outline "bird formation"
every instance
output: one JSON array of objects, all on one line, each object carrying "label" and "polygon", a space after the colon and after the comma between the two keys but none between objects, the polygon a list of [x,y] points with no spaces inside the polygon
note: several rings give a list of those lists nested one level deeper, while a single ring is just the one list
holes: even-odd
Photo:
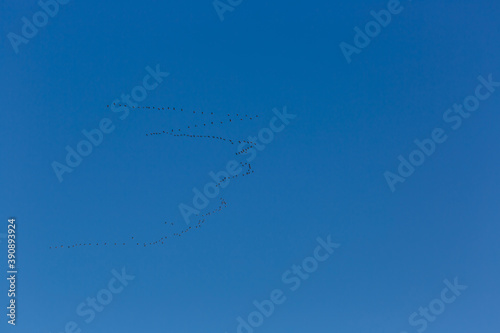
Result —
[{"label": "bird formation", "polygon": [[[132,235],[130,240],[126,242],[110,242],[80,243],[52,246],[48,249],[68,249],[78,247],[100,246],[103,247],[117,247],[131,245],[144,247],[165,244],[169,238],[166,234],[162,237],[150,242],[137,242]],[[167,134],[177,137],[183,137],[198,138],[218,140],[230,143],[233,145],[236,143],[245,143],[251,146],[242,149],[234,154],[239,155],[246,153],[250,149],[254,148],[256,143],[244,140],[236,140],[225,138],[219,136],[188,134],[182,133],[180,127],[175,133],[173,128],[169,131],[153,132],[145,135],[148,136]],[[171,232],[170,239],[183,236],[188,232],[201,228],[206,221],[206,217],[213,216],[227,206],[227,202],[221,197],[219,207],[211,211],[201,214],[197,214],[200,218],[194,228],[190,226],[178,232]],[[245,162],[239,162],[242,168],[248,167],[243,173],[222,178],[216,185],[217,188],[223,183],[229,180],[254,173],[249,163]],[[165,110],[165,107],[143,106],[129,106],[133,109],[150,109]],[[253,117],[258,118],[258,115],[252,116],[236,114],[236,117],[240,117],[241,122],[245,118],[252,120]],[[235,115],[227,114],[230,124]],[[127,107],[127,104],[120,104],[112,103],[116,106],[121,107]],[[189,125],[187,129],[197,128],[199,125]],[[175,224],[171,221],[169,225],[165,220],[165,225],[172,227]],[[166,110],[176,110],[176,108],[167,107]],[[205,114],[204,112],[191,111],[194,113]],[[209,125],[214,125],[214,122],[210,122]],[[212,111],[209,115],[215,115]],[[207,126],[207,123],[203,123],[203,126]],[[181,107],[180,111],[184,111]],[[220,121],[221,125],[224,122]]]},{"label": "bird formation", "polygon": [[[175,111],[177,109],[174,107],[171,109],[170,107],[164,108],[166,107],[147,106],[128,106],[125,104],[119,104],[113,103],[114,106],[119,107],[130,107],[133,109],[139,109],[160,110],[171,110]],[[252,120],[252,116],[248,116],[247,114],[243,115],[244,114],[236,114],[230,115],[232,114],[227,114],[227,116],[231,119],[228,121],[232,122],[231,118],[237,117],[241,117],[240,120],[243,120],[243,118],[248,118]],[[192,113],[197,114],[207,114],[208,116],[208,112],[198,111],[192,111]],[[210,115],[214,115],[214,113],[210,111]],[[258,118],[258,115],[253,116],[253,117]],[[108,109],[111,105],[107,105]],[[181,107],[180,111],[184,111]]]},{"label": "bird formation", "polygon": [[[196,214],[196,216],[201,216],[201,217],[205,216],[209,216],[218,212],[222,210],[222,208],[228,207],[227,206],[227,201],[226,203],[222,197],[220,198],[221,202],[221,205],[216,209],[210,212],[208,212],[204,214]],[[198,224],[200,224],[200,219]],[[203,223],[202,221],[201,223]]]},{"label": "bird formation", "polygon": [[[248,150],[253,148],[255,148],[251,146],[246,148],[245,148],[240,151],[236,152],[235,155],[239,155],[247,153]],[[252,143],[252,145],[255,145],[255,143]]]},{"label": "bird formation", "polygon": [[[258,118],[258,115],[253,116],[245,115],[237,113],[238,114],[227,114],[228,121],[225,123],[233,123],[233,119],[237,121],[238,117],[241,122],[245,119],[249,119],[251,120],[254,118]],[[165,107],[145,106],[128,106],[125,104],[118,104],[114,103],[115,106],[120,107],[130,107],[133,109],[140,109],[161,110],[165,110]],[[208,125],[214,125],[214,120],[199,125],[198,124],[187,126],[187,129],[197,128],[202,126],[206,127]],[[192,111],[193,114],[202,114],[202,115],[206,114],[210,116],[214,115],[213,111],[209,113],[201,111]],[[215,123],[223,124],[224,122],[219,120],[219,122],[215,121]],[[171,109],[174,111],[177,109],[175,107]],[[167,107],[166,110],[170,110],[170,107]],[[179,111],[183,111],[182,107]],[[111,107],[108,104],[107,107]],[[182,129],[177,129],[180,131]]]},{"label": "bird formation", "polygon": [[[250,141],[244,140],[235,140],[219,137],[220,136],[200,135],[186,134],[182,133],[178,134],[174,133],[174,132],[173,128],[171,131],[152,132],[148,134],[146,134],[146,136],[150,136],[157,135],[168,134],[172,136],[179,137],[180,137],[202,138],[220,140],[228,142],[232,144],[235,144],[235,142],[242,143],[246,143],[252,146],[256,146],[256,143]],[[248,151],[248,150],[253,147],[248,147],[244,149],[235,153],[237,155],[239,155]]]},{"label": "bird formation", "polygon": [[[176,132],[173,128],[169,131],[163,130],[159,132],[151,132],[145,136],[151,136],[155,135],[168,134],[172,136],[181,137],[201,138],[206,139],[213,139],[228,142],[232,144],[239,143],[246,143],[254,147],[256,143],[250,141],[244,140],[236,140],[210,135],[203,135],[180,133],[183,130],[179,127]],[[197,124],[187,126],[187,129],[191,130],[195,128],[201,127],[205,127],[208,125],[214,125],[214,121],[210,121],[199,125]],[[165,107],[147,106],[136,106],[138,107],[130,106],[134,109],[147,109],[166,110]],[[258,118],[258,115],[252,116],[236,114],[235,117],[240,117],[240,122],[247,118],[251,120],[254,118]],[[240,155],[245,153],[253,147],[247,147],[235,153],[236,155]],[[231,124],[235,115],[227,114],[228,120]],[[126,104],[113,104],[119,107],[127,107]],[[204,114],[203,110],[202,112],[192,111],[195,114]],[[214,115],[214,113],[210,111],[210,115]],[[223,121],[219,121],[218,123],[223,124]],[[166,109],[170,111],[170,107],[167,107]],[[171,110],[176,110],[174,106]],[[180,110],[183,111],[182,107]]]},{"label": "bird formation", "polygon": [[[140,246],[144,247],[165,244],[169,236],[165,235],[164,236],[156,240],[149,242],[142,242],[142,243],[134,241],[134,236],[131,237],[131,241],[127,242],[111,242],[79,243],[67,245],[50,246],[49,249],[67,249],[84,246],[101,246],[107,247],[132,245],[133,246]],[[193,230],[200,229],[206,221],[206,218],[202,218],[198,220],[198,223],[194,227],[194,228],[190,226],[184,229],[179,232],[173,232],[171,235],[171,239],[175,237],[180,237],[188,232]],[[220,200],[220,204],[218,208],[212,211],[208,212],[204,214],[197,214],[196,216],[202,217],[211,216],[218,212],[227,207],[227,203],[221,196]],[[174,226],[174,222],[170,222],[170,226]],[[166,221],[165,224],[169,224]]]},{"label": "bird formation", "polygon": [[[254,172],[251,168],[251,166],[249,163],[245,162],[239,162],[242,167],[248,166],[248,170],[241,174],[241,176],[249,175]],[[223,177],[215,186],[217,187],[221,186],[222,183],[231,179],[237,178],[240,175],[238,174],[235,175],[227,177]]]}]

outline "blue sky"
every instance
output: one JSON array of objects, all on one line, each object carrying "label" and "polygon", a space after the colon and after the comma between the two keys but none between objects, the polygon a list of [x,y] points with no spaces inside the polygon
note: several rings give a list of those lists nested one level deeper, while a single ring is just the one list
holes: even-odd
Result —
[{"label": "blue sky", "polygon": [[[323,1],[309,3],[233,1],[221,20],[212,2],[81,2],[69,0],[31,37],[21,42],[24,24],[42,9],[36,1],[1,2],[0,18],[4,38],[0,54],[2,103],[0,127],[3,134],[0,201],[5,235],[9,216],[17,219],[17,327],[7,324],[5,313],[1,313],[1,332],[238,332],[238,316],[247,319],[257,309],[252,302],[269,300],[273,291],[281,290],[286,298],[258,327],[250,327],[254,332],[493,332],[499,329],[498,213],[500,88],[480,91],[490,93],[455,131],[443,117],[446,111],[475,93],[479,76],[500,83],[498,3],[491,1],[401,1],[390,22],[347,62],[339,45],[344,42],[355,47],[355,27],[362,29],[375,18],[369,13],[397,7],[390,1],[339,2]],[[254,173],[231,180],[200,214],[219,209],[221,196],[228,206],[207,217],[200,229],[196,218],[187,226],[178,205],[193,205],[193,188],[201,189],[212,181],[209,172],[225,171],[228,161],[247,162],[248,155],[235,155],[239,147],[222,140],[145,134],[183,128],[215,119],[215,124],[178,133],[242,140],[263,133],[282,110],[296,116],[249,162]],[[413,141],[429,139],[436,128],[441,128],[448,138],[392,192],[383,173],[397,173],[400,155],[407,159],[417,147]],[[75,150],[85,137],[82,132],[98,128],[103,120],[113,127],[71,173],[64,173],[60,182],[52,166],[55,161],[64,165],[68,146]],[[137,106],[171,107],[167,110],[132,108],[126,116],[107,107],[122,95],[140,90],[150,67],[167,73]],[[312,261],[319,239],[328,239],[339,246],[309,275],[294,291],[283,277],[293,266]],[[96,295],[114,297],[91,320],[80,312],[90,309],[85,303]],[[443,303],[442,292],[455,278],[466,287],[451,303]],[[430,305],[447,307],[431,320],[417,313],[418,324],[410,325],[409,317]],[[250,119],[227,122],[227,114],[259,115]],[[3,256],[0,265],[6,276],[6,239],[0,237]],[[53,249],[61,244],[97,243],[101,245]],[[1,285],[3,312],[8,303],[6,280]],[[130,278],[119,288],[123,268]],[[193,230],[179,236],[171,236],[191,226]],[[167,235],[164,244],[148,245]]]}]

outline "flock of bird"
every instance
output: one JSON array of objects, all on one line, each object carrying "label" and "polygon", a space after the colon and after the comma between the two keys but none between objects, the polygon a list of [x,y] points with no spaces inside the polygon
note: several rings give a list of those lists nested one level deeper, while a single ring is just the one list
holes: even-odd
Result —
[{"label": "flock of bird", "polygon": [[[161,110],[169,110],[176,111],[176,108],[174,107],[171,109],[170,107],[164,108],[166,107],[146,106],[128,106],[125,104],[120,104],[112,103],[116,107],[129,107],[133,109],[138,109]],[[247,115],[249,114],[242,114],[236,113],[238,114],[227,114],[227,118],[229,123],[233,123],[233,118],[235,121],[239,118],[240,122],[246,119],[252,120],[254,118],[258,118],[258,115],[252,116]],[[206,113],[202,111],[192,111],[193,114],[199,114],[203,115],[206,114],[212,116],[214,115],[214,112]],[[197,124],[193,125],[187,126],[187,129],[197,128],[198,126]],[[210,121],[209,125],[214,125],[214,121]],[[223,124],[224,122],[219,120],[220,124]],[[203,126],[207,126],[207,123],[203,123],[203,125]],[[107,105],[108,109],[111,105]],[[181,107],[180,111],[184,111]],[[202,125],[198,125],[201,127]]]},{"label": "flock of bird", "polygon": [[[241,174],[242,177],[246,175],[249,175],[254,172],[251,168],[251,166],[249,163],[245,162],[239,162],[242,167],[248,166],[248,170]],[[238,174],[235,175],[227,177],[223,177],[216,185],[216,187],[222,186],[221,185],[221,184],[228,180],[233,179],[238,177]]]},{"label": "flock of bird", "polygon": [[[228,143],[234,144],[235,142],[234,140],[220,137],[217,136],[203,135],[179,134],[175,134],[173,128],[170,132],[166,131],[158,132],[153,132],[145,135],[148,136],[159,135],[163,134],[167,134],[178,137],[183,137],[202,138],[215,139],[230,142]],[[252,146],[256,146],[256,143],[250,141],[244,140],[239,140],[236,142],[240,143],[246,143]],[[244,153],[252,147],[247,147],[235,153],[237,155]]]},{"label": "flock of bird", "polygon": [[[84,246],[123,246],[130,245],[141,246],[145,247],[150,246],[165,244],[169,236],[165,235],[164,236],[156,240],[149,242],[137,242],[134,236],[132,236],[130,241],[126,242],[110,242],[78,243],[67,245],[50,246],[49,249],[66,249]],[[180,231],[171,233],[171,239],[182,236],[188,232],[193,230],[200,229],[207,220],[204,218],[200,218],[197,223],[194,227],[190,226]],[[202,217],[211,216],[222,210],[222,209],[227,207],[227,203],[221,196],[220,200],[220,204],[218,208],[203,214],[197,214],[196,216]],[[175,225],[173,221],[169,223],[165,220],[164,224],[171,226]]]},{"label": "flock of bird", "polygon": [[[78,247],[98,246],[105,247],[131,245],[145,247],[165,244],[169,238],[166,234],[162,237],[150,242],[139,242],[132,236],[130,240],[126,242],[108,242],[80,243],[52,246],[48,249],[68,249]],[[199,138],[220,140],[234,145],[236,143],[245,143],[250,145],[234,154],[240,155],[245,153],[257,144],[253,142],[244,140],[234,140],[217,136],[179,133],[181,129],[176,132],[172,129],[169,131],[151,132],[145,136],[152,136],[164,134],[168,134],[175,137],[182,137]],[[183,236],[190,231],[200,229],[206,221],[206,218],[214,215],[227,206],[227,202],[221,196],[220,203],[217,209],[201,214],[196,215],[200,218],[194,228],[191,226],[176,232],[171,232],[170,239]],[[245,162],[239,162],[242,168],[248,168],[242,173],[222,178],[216,185],[217,188],[223,183],[229,180],[254,173],[249,163]],[[176,108],[165,107],[133,106],[129,106],[133,109],[176,110]],[[258,118],[258,115],[253,116],[243,115],[239,120],[248,119]],[[165,221],[165,225],[172,227],[175,223]],[[187,129],[197,128],[199,125],[189,125]],[[114,104],[115,106],[122,107],[127,107],[126,104]],[[230,124],[234,116],[227,114]],[[204,112],[200,112],[192,111],[196,114],[205,114]],[[215,123],[210,121],[209,126]],[[215,114],[211,111],[210,115]],[[207,122],[202,125],[206,126]],[[241,116],[237,113],[237,117]]]}]

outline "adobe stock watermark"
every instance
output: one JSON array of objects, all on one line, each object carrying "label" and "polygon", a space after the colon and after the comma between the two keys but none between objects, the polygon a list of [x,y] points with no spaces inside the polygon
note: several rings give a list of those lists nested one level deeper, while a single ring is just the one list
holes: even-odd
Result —
[{"label": "adobe stock watermark", "polygon": [[60,9],[60,5],[64,5],[70,2],[68,0],[40,0],[38,4],[41,10],[33,14],[31,20],[24,16],[21,19],[22,23],[21,32],[21,36],[13,32],[9,32],[7,36],[15,53],[19,54],[19,46],[22,44],[28,44],[28,42],[38,34],[40,28],[44,27],[49,23],[49,18],[54,18],[58,13]]},{"label": "adobe stock watermark", "polygon": [[[401,155],[398,156],[399,165],[396,173],[385,171],[384,176],[391,192],[395,192],[397,183],[403,183],[415,172],[416,168],[420,166],[436,151],[438,144],[444,143],[448,137],[444,129],[440,128],[436,128],[431,131],[430,137],[422,140],[416,139],[413,141],[417,148],[412,151],[406,158]],[[477,78],[480,83],[476,87],[473,94],[466,97],[461,104],[455,104],[444,112],[442,117],[445,123],[450,125],[452,130],[457,131],[462,125],[463,120],[469,118],[471,114],[479,109],[481,102],[490,98],[500,84],[500,82],[493,81],[491,73],[486,80],[482,75]]]},{"label": "adobe stock watermark", "polygon": [[[134,280],[135,276],[126,274],[125,267],[123,267],[120,272],[114,269],[110,272],[113,276],[109,281],[106,287],[98,291],[94,297],[87,297],[85,301],[81,302],[76,308],[75,312],[83,321],[87,325],[93,322],[96,317],[97,313],[102,313],[110,304],[116,296],[122,293],[125,288],[129,285],[129,282]],[[76,321],[69,321],[65,324],[64,329],[61,333],[82,333],[82,324],[79,325]]]},{"label": "adobe stock watermark", "polygon": [[[53,170],[60,183],[64,180],[63,175],[71,172],[82,163],[84,157],[88,156],[92,153],[94,148],[99,146],[104,141],[104,134],[109,134],[113,132],[116,127],[110,118],[102,118],[96,128],[89,130],[82,130],[82,135],[86,138],[79,141],[76,145],[76,149],[68,145],[65,148],[67,153],[64,164],[54,160],[51,164]],[[122,93],[120,99],[115,99],[110,106],[113,113],[119,113],[119,120],[125,120],[129,115],[129,106],[136,107],[138,103],[144,101],[148,95],[148,91],[152,91],[156,89],[163,80],[170,75],[168,72],[161,72],[160,65],[157,64],[154,70],[149,66],[144,69],[149,73],[144,76],[141,84],[134,87],[129,94]]]},{"label": "adobe stock watermark", "polygon": [[400,14],[404,9],[399,0],[389,0],[387,4],[387,9],[383,9],[377,12],[373,10],[369,13],[374,18],[366,23],[363,30],[357,26],[354,28],[355,34],[353,40],[353,45],[342,41],[339,46],[348,64],[352,63],[352,58],[353,54],[360,54],[362,50],[369,46],[372,40],[380,34],[383,28],[385,28],[391,23],[393,16]]},{"label": "adobe stock watermark", "polygon": [[[415,327],[418,333],[424,332],[428,327],[429,323],[435,322],[438,316],[442,314],[446,309],[447,305],[453,304],[456,300],[468,286],[458,284],[458,277],[455,277],[452,284],[447,278],[443,281],[446,287],[441,290],[440,296],[430,301],[427,307],[420,307],[417,312],[413,312],[408,319],[410,326]],[[399,333],[408,333],[406,330]]]},{"label": "adobe stock watermark", "polygon": [[[305,257],[299,265],[294,264],[282,274],[281,279],[282,283],[286,286],[290,292],[297,291],[305,280],[308,280],[313,273],[317,271],[319,264],[329,259],[334,252],[340,245],[331,241],[331,235],[327,235],[326,241],[319,237],[316,239],[318,244],[313,251],[312,256]],[[275,289],[270,292],[269,299],[261,301],[254,300],[252,304],[256,309],[244,317],[240,316],[236,317],[237,324],[236,333],[253,333],[255,329],[263,325],[264,321],[274,313],[276,306],[284,304],[287,299],[285,292],[281,289]]]},{"label": "adobe stock watermark", "polygon": [[243,0],[225,0],[228,2],[227,3],[222,0],[214,0],[213,2],[213,6],[221,22],[224,21],[224,13],[229,11],[230,12],[231,12],[243,2]]},{"label": "adobe stock watermark", "polygon": [[[226,165],[226,170],[215,173],[211,170],[208,174],[213,181],[207,182],[203,188],[203,192],[197,188],[193,188],[194,195],[192,201],[193,207],[181,202],[178,207],[181,214],[187,225],[189,225],[191,216],[198,214],[209,205],[210,201],[218,196],[221,187],[225,188],[229,185],[230,181],[229,177],[239,175],[244,169],[239,166],[239,162],[235,160],[229,160]],[[276,133],[282,132],[292,119],[296,118],[296,115],[287,113],[287,108],[285,105],[281,112],[276,108],[273,109],[274,117],[272,117],[269,123],[269,127],[262,128],[259,132],[257,136],[248,136],[247,140],[256,144],[246,151],[249,155],[246,159],[247,163],[253,161],[257,155],[259,151],[263,151],[274,139]],[[238,147],[238,151],[241,151],[248,143],[242,142]],[[220,182],[220,186],[216,185]],[[220,181],[225,178],[225,181]]]}]

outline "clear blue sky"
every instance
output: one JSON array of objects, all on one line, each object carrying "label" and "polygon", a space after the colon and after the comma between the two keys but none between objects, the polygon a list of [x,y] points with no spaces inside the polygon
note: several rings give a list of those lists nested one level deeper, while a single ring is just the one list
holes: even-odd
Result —
[{"label": "clear blue sky", "polygon": [[[1,233],[6,233],[8,217],[16,216],[18,228],[17,327],[6,324],[7,282],[1,283],[1,332],[65,332],[65,324],[74,321],[82,332],[237,332],[238,316],[245,318],[256,308],[251,302],[267,300],[274,289],[282,290],[286,299],[254,332],[417,332],[423,325],[411,326],[407,319],[441,295],[445,279],[469,286],[425,330],[442,333],[497,332],[499,328],[499,236],[500,87],[455,131],[442,117],[446,110],[475,92],[479,75],[499,81],[500,3],[493,1],[401,1],[402,11],[348,64],[339,46],[342,41],[353,45],[355,30],[373,19],[369,11],[387,8],[388,1],[298,2],[243,1],[220,19],[211,1],[114,1],[70,1],[15,52],[8,37],[10,31],[20,36],[25,16],[30,22],[41,7],[31,1],[1,1],[0,20],[2,24],[0,129],[2,134],[0,187]],[[244,140],[259,133],[283,107],[296,116],[251,163],[253,174],[233,180],[221,193],[228,207],[208,217],[202,227],[176,238],[170,235],[187,227],[177,206],[182,203],[192,205],[193,187],[202,188],[210,180],[209,171],[225,170],[228,160],[246,161],[246,155],[235,155],[237,146],[217,140],[144,134],[201,123],[210,116],[188,113],[193,110],[207,112],[224,121],[227,114],[260,115],[254,119],[200,128],[188,133]],[[429,138],[435,128],[443,128],[448,139],[392,193],[384,176],[385,171],[397,173],[399,154],[406,158],[417,147],[412,141]],[[149,66],[170,73],[139,106],[176,107],[176,111],[133,109],[125,120],[105,106],[142,83]],[[65,163],[67,145],[75,149],[85,130],[96,129],[103,118],[110,119],[114,128],[61,183],[50,165],[55,161]],[[315,252],[318,237],[328,237],[340,245],[294,292],[281,276]],[[104,289],[122,267],[135,278],[89,323],[75,311],[80,304]],[[0,269],[6,277],[6,242],[0,237]],[[99,242],[100,246],[50,249],[54,245]],[[164,245],[134,246],[134,242],[151,242],[167,235]],[[202,213],[219,208],[216,197]],[[105,242],[128,242],[125,246],[101,246]]]}]

